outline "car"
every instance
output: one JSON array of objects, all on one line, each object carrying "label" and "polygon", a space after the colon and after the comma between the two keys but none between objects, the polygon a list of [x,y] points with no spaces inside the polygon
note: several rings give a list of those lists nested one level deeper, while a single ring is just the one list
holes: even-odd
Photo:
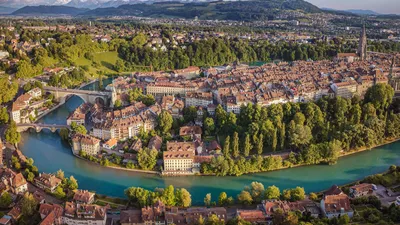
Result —
[{"label": "car", "polygon": [[373,190],[377,190],[378,189],[376,185],[374,184],[372,184],[372,188]]}]

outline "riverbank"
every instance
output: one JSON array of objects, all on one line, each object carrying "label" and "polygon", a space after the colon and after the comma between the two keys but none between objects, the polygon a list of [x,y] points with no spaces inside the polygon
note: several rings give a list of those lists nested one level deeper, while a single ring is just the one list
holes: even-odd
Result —
[{"label": "riverbank", "polygon": [[[338,156],[338,160],[344,157],[353,155],[355,154],[364,152],[368,150],[373,150],[380,147],[394,143],[398,141],[400,141],[400,138],[396,138],[398,139],[386,140],[382,143],[369,147],[362,147],[359,149],[355,150],[351,150],[348,152],[343,152]],[[317,165],[322,164],[320,163],[318,164],[304,164],[292,165],[287,167],[283,167],[278,169],[267,171],[267,172],[280,170],[294,168],[308,166]],[[278,154],[276,155],[270,155],[273,156],[279,156],[282,154]],[[254,172],[257,173],[261,173],[259,172]]]},{"label": "riverbank", "polygon": [[91,161],[85,158],[73,153],[71,149],[71,151],[73,155],[74,156],[82,160],[84,160],[91,163],[95,164],[102,167],[115,169],[119,170],[135,172],[142,173],[150,174],[154,174],[158,175],[161,173],[157,171],[142,170],[138,169],[133,169],[120,167],[114,166],[104,166],[96,162]]},{"label": "riverbank", "polygon": [[[149,174],[158,175],[166,177],[171,177],[194,176],[218,176],[214,174],[189,173],[185,174],[168,174],[170,173],[165,174],[160,171],[153,171],[137,169],[133,169],[115,166],[106,166],[102,165],[99,163],[91,161],[78,155],[73,153],[72,149],[71,148],[71,153],[76,157],[95,164],[102,167],[110,168],[120,170],[128,171],[132,172]],[[351,150],[348,152],[342,152],[338,158],[338,160],[343,157],[352,155],[354,154],[363,152],[369,150],[373,150],[376,148],[390,144],[396,142],[400,140],[400,138],[396,139],[386,140],[384,142],[370,147],[363,147],[359,149],[355,150]],[[262,171],[254,172],[244,173],[241,175],[262,173],[288,169],[293,168],[308,166],[317,165],[322,164],[320,163],[318,164],[305,164],[291,165],[284,167],[279,168],[266,171]],[[269,157],[277,157],[282,155],[282,151],[281,153],[264,156],[264,158]]]},{"label": "riverbank", "polygon": [[341,156],[340,154],[339,158],[342,157],[347,156],[358,153],[369,150],[372,150],[376,148],[390,144],[395,142],[400,141],[400,138],[396,138],[398,139],[392,139],[386,140],[382,143],[375,145],[371,147],[363,147],[357,150],[355,150],[347,152],[341,153]]}]

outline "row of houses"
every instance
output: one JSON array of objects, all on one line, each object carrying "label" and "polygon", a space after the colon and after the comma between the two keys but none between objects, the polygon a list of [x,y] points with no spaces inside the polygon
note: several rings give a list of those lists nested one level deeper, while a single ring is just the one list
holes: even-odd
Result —
[{"label": "row of houses", "polygon": [[40,100],[42,101],[33,101],[36,100],[42,96],[42,90],[39,88],[34,88],[26,93],[22,95],[21,95],[13,102],[11,112],[11,117],[14,122],[18,124],[19,123],[30,123],[30,117],[35,117],[37,116],[35,112],[40,108],[42,107],[45,102],[46,101]]},{"label": "row of houses", "polygon": [[[335,185],[323,193],[323,198],[319,204],[308,199],[292,202],[273,199],[271,200],[264,200],[254,209],[237,209],[233,212],[228,213],[227,208],[221,207],[192,207],[188,208],[166,207],[160,200],[151,206],[146,206],[139,210],[129,210],[121,211],[120,222],[121,225],[144,225],[148,224],[161,225],[187,225],[199,223],[200,218],[205,219],[212,217],[222,222],[226,223],[228,220],[238,216],[242,219],[253,224],[271,224],[273,220],[275,213],[279,211],[286,215],[290,212],[299,212],[303,215],[307,215],[315,218],[326,217],[330,219],[334,217],[340,217],[346,215],[353,218],[354,212],[350,204],[350,198],[345,194]],[[372,184],[361,184],[350,187],[350,190],[364,190],[357,193],[362,194],[372,193]]]}]

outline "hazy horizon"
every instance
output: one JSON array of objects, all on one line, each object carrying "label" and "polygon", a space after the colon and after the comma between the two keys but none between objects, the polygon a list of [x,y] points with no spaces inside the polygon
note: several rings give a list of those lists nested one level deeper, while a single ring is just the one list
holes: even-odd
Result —
[{"label": "hazy horizon", "polygon": [[336,1],[328,0],[305,0],[321,8],[329,8],[341,10],[354,9],[371,10],[379,13],[390,14],[400,14],[400,0],[378,0],[380,1],[374,0],[334,0]]},{"label": "hazy horizon", "polygon": [[[328,8],[340,10],[354,9],[371,10],[379,13],[388,14],[400,14],[400,0],[379,0],[381,1],[373,0],[334,0],[336,1],[328,0],[305,0],[321,8]],[[71,0],[0,0],[0,5],[6,6],[19,5],[26,5],[49,4],[66,4]],[[105,2],[109,0],[96,0],[99,2]],[[89,0],[81,0],[84,2]]]}]

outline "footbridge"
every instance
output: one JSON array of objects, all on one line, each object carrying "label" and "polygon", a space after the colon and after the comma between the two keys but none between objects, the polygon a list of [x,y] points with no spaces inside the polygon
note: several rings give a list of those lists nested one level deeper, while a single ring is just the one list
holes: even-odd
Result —
[{"label": "footbridge", "polygon": [[25,123],[23,124],[17,124],[17,131],[20,132],[27,131],[27,130],[32,128],[33,129],[37,132],[41,132],[43,129],[47,129],[53,132],[53,133],[60,129],[64,128],[71,129],[70,126],[66,125],[49,124],[31,123]]},{"label": "footbridge", "polygon": [[54,87],[46,86],[42,89],[46,92],[51,93],[55,96],[55,99],[62,103],[64,103],[68,96],[70,96],[74,95],[78,96],[86,103],[90,103],[94,104],[98,102],[102,102],[105,105],[110,105],[112,97],[112,92],[94,91],[87,90],[73,89],[60,88]]}]

